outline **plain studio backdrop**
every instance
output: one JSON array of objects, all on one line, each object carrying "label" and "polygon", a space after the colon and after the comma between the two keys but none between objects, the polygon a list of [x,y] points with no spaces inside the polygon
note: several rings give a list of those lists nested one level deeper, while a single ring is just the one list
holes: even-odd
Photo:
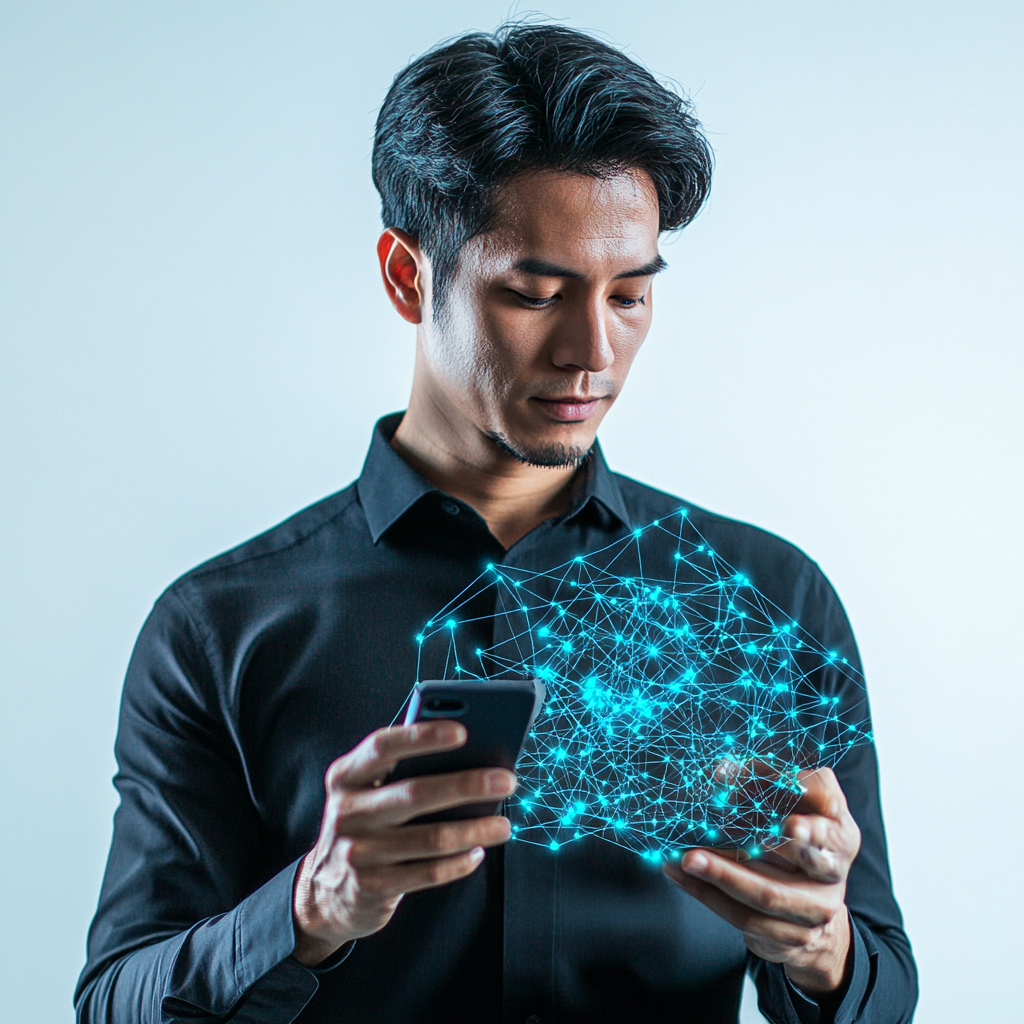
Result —
[{"label": "plain studio backdrop", "polygon": [[[655,326],[601,435],[612,468],[792,539],[821,564],[841,594],[860,642],[873,701],[895,885],[921,970],[920,1022],[1019,1021],[1021,874],[1022,355],[1022,9],[1019,4],[785,4],[562,0],[544,13],[606,36],[693,95],[718,156],[711,203],[691,227],[662,247],[671,268],[655,284]],[[358,473],[376,416],[404,407],[411,378],[414,333],[387,305],[373,255],[380,221],[369,165],[374,114],[398,68],[444,36],[500,23],[507,4],[477,0],[402,7],[344,3],[22,4],[0,8],[3,526],[0,1020],[14,1024],[66,1022],[111,834],[113,746],[121,681],[135,636],[158,593],[182,572],[346,484]]]}]

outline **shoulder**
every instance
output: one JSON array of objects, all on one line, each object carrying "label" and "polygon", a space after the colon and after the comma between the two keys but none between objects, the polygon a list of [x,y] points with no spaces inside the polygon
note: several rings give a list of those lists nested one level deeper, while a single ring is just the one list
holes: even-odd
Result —
[{"label": "shoulder", "polygon": [[785,568],[791,571],[821,571],[816,563],[796,545],[774,533],[752,524],[713,512],[681,497],[654,488],[616,472],[615,477],[635,527],[643,527],[658,519],[683,511],[692,527],[723,557],[735,565],[734,557],[744,562],[754,559],[760,562],[768,561],[779,569]]},{"label": "shoulder", "polygon": [[719,573],[727,565],[732,572],[741,573],[781,616],[796,621],[825,648],[837,651],[860,671],[860,657],[847,614],[835,590],[818,563],[793,543],[755,525],[712,512],[682,498],[656,489],[619,474],[614,474],[634,527],[642,529],[657,520],[664,520],[685,510],[686,529],[693,532],[689,539],[708,546],[716,555]]},{"label": "shoulder", "polygon": [[344,532],[352,511],[358,506],[357,488],[354,483],[296,513],[270,529],[203,563],[181,576],[168,587],[168,592],[183,594],[222,579],[242,580],[247,577],[277,576],[291,566],[298,568],[305,561],[318,562],[321,558],[324,545],[337,546],[339,532]]},{"label": "shoulder", "polygon": [[684,510],[689,528],[727,564],[751,580],[757,589],[779,607],[795,617],[811,612],[814,619],[830,618],[838,613],[845,619],[835,592],[818,563],[795,544],[761,527],[713,512],[678,496],[667,493],[620,474],[614,474],[634,526],[641,528]]}]

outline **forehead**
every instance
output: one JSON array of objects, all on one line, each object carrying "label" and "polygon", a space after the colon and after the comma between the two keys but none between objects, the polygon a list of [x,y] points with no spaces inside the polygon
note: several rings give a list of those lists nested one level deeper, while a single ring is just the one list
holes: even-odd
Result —
[{"label": "forehead", "polygon": [[495,216],[489,231],[473,240],[479,253],[487,262],[512,263],[526,256],[539,257],[564,265],[609,265],[609,269],[622,269],[618,264],[640,265],[656,257],[659,221],[657,193],[649,176],[644,171],[625,171],[600,178],[568,172],[542,171],[521,174],[504,187],[497,196]]}]

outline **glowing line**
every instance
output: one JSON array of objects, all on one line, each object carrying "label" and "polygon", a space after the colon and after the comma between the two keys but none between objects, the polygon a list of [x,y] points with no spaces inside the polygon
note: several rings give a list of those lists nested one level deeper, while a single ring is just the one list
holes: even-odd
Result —
[{"label": "glowing line", "polygon": [[[745,847],[753,856],[778,837],[780,821],[800,796],[797,771],[835,764],[852,745],[870,741],[861,677],[844,656],[826,649],[709,546],[682,509],[606,547],[543,572],[493,565],[428,622],[418,636],[417,679],[423,669],[425,649],[437,665],[442,644],[445,672],[476,679],[513,675],[540,676],[547,686],[548,700],[532,731],[519,766],[520,786],[512,803],[514,839],[555,849],[591,834],[655,859],[675,855],[680,846],[712,842]],[[489,621],[508,632],[489,647],[459,648],[467,627]],[[459,617],[459,611],[492,590],[497,611],[491,616]],[[668,555],[644,549],[667,534],[673,540]],[[668,560],[664,577],[646,575]]]}]

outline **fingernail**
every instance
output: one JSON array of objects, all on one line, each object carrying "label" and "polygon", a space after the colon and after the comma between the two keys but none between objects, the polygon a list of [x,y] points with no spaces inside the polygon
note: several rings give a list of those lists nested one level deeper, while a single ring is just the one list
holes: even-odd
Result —
[{"label": "fingernail", "polygon": [[475,847],[470,852],[470,858],[475,862],[481,861],[484,857],[484,849],[481,847]]},{"label": "fingernail", "polygon": [[692,856],[686,860],[683,866],[685,871],[692,874],[702,874],[706,872],[709,863],[706,855],[698,853]]},{"label": "fingernail", "polygon": [[512,792],[514,788],[514,783],[509,773],[503,770],[496,770],[488,773],[485,778],[485,788],[489,794],[498,795],[506,795]]},{"label": "fingernail", "polygon": [[807,843],[811,837],[810,827],[804,823],[799,823],[794,826],[793,833],[794,840],[800,843]]}]

